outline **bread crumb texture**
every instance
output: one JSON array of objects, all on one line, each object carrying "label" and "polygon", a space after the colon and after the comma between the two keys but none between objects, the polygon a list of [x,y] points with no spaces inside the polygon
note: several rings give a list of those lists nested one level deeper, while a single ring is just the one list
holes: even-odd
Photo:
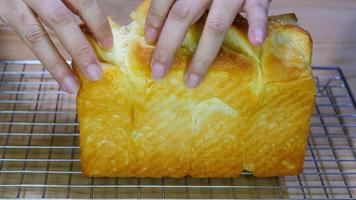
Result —
[{"label": "bread crumb texture", "polygon": [[182,177],[188,175],[195,177],[237,177],[243,169],[261,177],[301,174],[315,95],[315,88],[310,66],[312,47],[310,35],[296,25],[296,17],[292,14],[270,17],[267,40],[259,49],[251,45],[247,38],[247,21],[239,15],[232,26],[229,30],[221,50],[201,85],[194,90],[187,88],[182,78],[199,40],[204,20],[199,21],[191,27],[171,69],[166,77],[159,82],[151,79],[150,60],[154,46],[146,44],[142,35],[144,23],[149,1],[144,1],[132,15],[133,21],[130,25],[121,27],[112,22],[115,45],[111,51],[102,51],[90,35],[87,35],[103,65],[104,71],[103,79],[93,82],[85,80],[75,65],[73,67],[80,78],[82,85],[77,97],[77,108],[80,126],[81,167],[84,175],[102,177]]}]

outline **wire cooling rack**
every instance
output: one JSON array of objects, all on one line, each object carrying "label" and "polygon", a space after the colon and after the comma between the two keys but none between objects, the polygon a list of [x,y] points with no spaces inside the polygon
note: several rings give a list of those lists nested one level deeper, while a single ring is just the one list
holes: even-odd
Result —
[{"label": "wire cooling rack", "polygon": [[279,199],[283,198],[300,199],[356,199],[356,104],[349,87],[340,69],[335,67],[313,67],[318,91],[307,150],[303,173],[299,176],[278,177],[270,178],[256,178],[244,171],[239,178],[227,179],[195,179],[188,177],[181,179],[95,178],[90,178],[82,176],[80,171],[77,120],[75,108],[75,96],[66,94],[59,90],[56,83],[37,61],[1,61],[0,66],[0,197],[5,198],[156,198],[192,198]]}]

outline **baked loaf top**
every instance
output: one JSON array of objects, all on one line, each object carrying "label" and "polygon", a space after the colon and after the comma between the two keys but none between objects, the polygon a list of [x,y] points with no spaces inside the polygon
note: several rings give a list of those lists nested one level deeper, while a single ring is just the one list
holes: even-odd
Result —
[{"label": "baked loaf top", "polygon": [[77,99],[77,104],[80,126],[81,161],[83,173],[89,176],[181,177],[187,175],[198,177],[237,177],[243,169],[251,171],[257,176],[294,175],[301,172],[303,163],[307,136],[314,102],[315,90],[310,66],[312,47],[311,36],[297,25],[297,17],[293,14],[269,17],[268,35],[262,47],[255,47],[248,42],[247,35],[248,23],[242,16],[238,16],[226,35],[223,46],[203,82],[195,89],[188,89],[183,80],[184,72],[196,48],[203,26],[204,19],[199,21],[191,26],[173,65],[166,77],[160,81],[152,80],[149,64],[154,46],[147,44],[142,35],[149,1],[144,1],[132,15],[133,22],[127,26],[120,26],[112,22],[115,45],[111,51],[103,51],[88,33],[88,37],[104,66],[104,78],[96,83],[85,80],[78,71],[82,84]]},{"label": "baked loaf top", "polygon": [[[297,18],[295,14],[291,13],[282,15],[269,17],[268,34],[266,41],[261,47],[255,47],[247,39],[248,23],[246,19],[240,15],[237,16],[233,24],[228,31],[222,47],[222,52],[234,55],[230,57],[237,57],[239,56],[247,58],[251,62],[256,62],[254,65],[257,74],[264,73],[260,77],[262,82],[267,82],[290,81],[305,77],[311,77],[311,70],[310,66],[312,51],[312,42],[310,34],[297,25]],[[146,51],[145,56],[150,59],[152,51],[154,47],[149,45],[144,41],[143,32],[146,17],[150,1],[146,0],[131,14],[133,21],[130,25],[122,27],[111,21],[115,40],[115,47],[112,51],[104,52],[90,36],[90,39],[102,61],[121,66],[126,68],[131,66],[126,64],[128,52],[131,46],[138,45]],[[195,52],[205,21],[204,17],[200,20],[191,26],[184,41],[180,52],[187,55],[189,60],[191,55]],[[232,62],[232,60],[225,58],[226,54],[222,53],[216,58],[216,62]],[[176,64],[174,70],[179,66],[185,68],[185,66]],[[235,63],[225,63],[230,64],[236,69]]]}]

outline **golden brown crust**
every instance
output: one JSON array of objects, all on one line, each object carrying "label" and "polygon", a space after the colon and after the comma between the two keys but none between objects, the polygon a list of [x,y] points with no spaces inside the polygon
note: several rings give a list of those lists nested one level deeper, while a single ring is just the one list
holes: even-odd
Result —
[{"label": "golden brown crust", "polygon": [[284,14],[275,16],[269,16],[268,19],[269,27],[279,26],[292,25],[296,25],[298,24],[298,20],[297,16],[293,13],[286,13],[288,14]]},{"label": "golden brown crust", "polygon": [[[82,85],[77,98],[77,105],[80,128],[81,162],[83,173],[88,176],[133,177],[180,177],[188,175],[195,177],[237,177],[243,169],[251,171],[257,176],[296,175],[302,171],[306,143],[315,95],[314,84],[310,68],[312,45],[311,37],[307,32],[295,25],[297,20],[294,14],[271,17],[267,40],[259,49],[248,43],[246,21],[239,16],[228,33],[222,49],[214,62],[202,84],[194,90],[188,89],[183,82],[184,73],[198,41],[202,26],[199,22],[191,27],[183,46],[178,52],[175,62],[167,76],[161,82],[152,81],[149,65],[153,48],[137,38],[130,41],[125,54],[103,51],[97,45],[94,40],[90,40],[101,60],[112,64],[104,64],[104,76],[102,81],[92,82],[84,80],[78,71]],[[138,24],[137,31],[141,32],[149,2],[145,1],[132,16]]]}]

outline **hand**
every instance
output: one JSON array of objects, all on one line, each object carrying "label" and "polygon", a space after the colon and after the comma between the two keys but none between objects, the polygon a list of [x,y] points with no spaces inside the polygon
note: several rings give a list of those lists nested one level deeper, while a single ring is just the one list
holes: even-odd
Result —
[{"label": "hand", "polygon": [[217,55],[222,44],[226,33],[239,11],[246,11],[249,24],[248,38],[252,44],[257,46],[263,43],[266,33],[268,11],[270,0],[152,0],[145,26],[145,38],[150,43],[158,42],[153,54],[151,66],[154,79],[162,79],[166,74],[173,62],[177,51],[180,47],[184,39],[190,25],[202,16],[207,9],[210,9],[205,25],[196,53],[193,57],[185,76],[185,81],[190,88],[195,88],[200,82]]},{"label": "hand", "polygon": [[57,49],[49,37],[42,23],[42,22],[52,29],[64,47],[78,66],[86,78],[94,81],[100,79],[102,74],[102,69],[94,51],[76,22],[74,16],[76,14],[83,20],[96,39],[102,47],[108,49],[113,46],[113,38],[108,20],[99,5],[97,1],[93,0],[0,0],[0,19],[13,28],[15,31],[33,51],[41,62],[58,82],[62,89],[70,93],[75,93],[79,87],[79,81]]}]

